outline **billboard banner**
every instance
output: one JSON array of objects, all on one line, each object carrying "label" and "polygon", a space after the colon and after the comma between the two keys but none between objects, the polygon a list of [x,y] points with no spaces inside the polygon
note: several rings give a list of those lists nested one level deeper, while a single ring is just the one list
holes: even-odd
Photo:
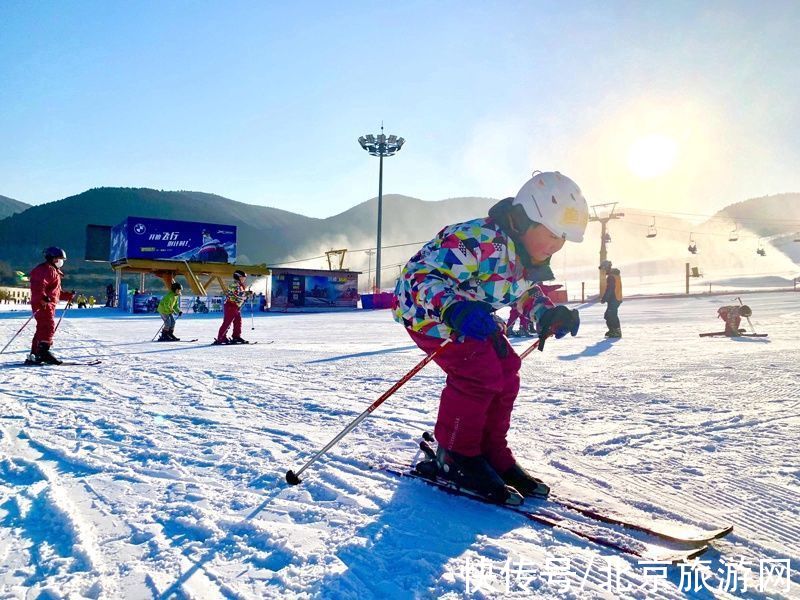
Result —
[{"label": "billboard banner", "polygon": [[[179,303],[180,310],[186,315],[194,314],[222,313],[225,297],[220,295],[198,296],[188,294],[180,296]],[[164,291],[156,293],[131,293],[127,311],[139,314],[156,313],[158,305],[164,295]],[[264,310],[265,299],[260,295],[254,299],[252,307],[254,312]],[[251,311],[251,304],[247,302],[241,308],[241,313],[249,315]]]},{"label": "billboard banner", "polygon": [[111,250],[110,261],[114,262],[126,259],[140,259],[227,263],[236,263],[236,242],[237,230],[235,226],[194,222],[132,217],[128,217],[125,221],[114,227],[111,234]]},{"label": "billboard banner", "polygon": [[272,276],[271,309],[306,308],[356,308],[358,299],[356,273],[340,273],[329,275],[311,275],[288,273],[283,273]]}]

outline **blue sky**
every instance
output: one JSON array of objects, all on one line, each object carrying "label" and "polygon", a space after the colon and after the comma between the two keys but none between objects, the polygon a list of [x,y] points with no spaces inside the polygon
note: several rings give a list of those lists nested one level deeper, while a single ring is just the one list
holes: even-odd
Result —
[{"label": "blue sky", "polygon": [[377,195],[377,162],[356,143],[359,135],[385,129],[408,139],[405,148],[385,165],[384,193],[403,193],[430,201],[459,196],[501,197],[514,194],[533,170],[558,169],[577,180],[591,203],[618,201],[629,206],[706,213],[748,197],[800,190],[800,2],[706,2],[302,2],[30,2],[5,0],[0,6],[0,194],[35,204],[56,200],[100,185],[199,190],[318,217],[331,216]]}]

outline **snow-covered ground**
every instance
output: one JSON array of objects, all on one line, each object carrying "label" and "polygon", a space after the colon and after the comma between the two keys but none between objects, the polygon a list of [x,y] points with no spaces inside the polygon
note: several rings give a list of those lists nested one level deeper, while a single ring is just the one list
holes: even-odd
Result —
[{"label": "snow-covered ground", "polygon": [[[220,317],[190,316],[178,321],[177,335],[202,341],[167,345],[149,342],[160,322],[154,317],[124,316],[105,309],[70,312],[60,328],[54,353],[73,360],[102,359],[101,366],[19,367],[31,334],[27,330],[0,359],[0,598],[285,598],[381,598],[495,596],[594,598],[599,597],[800,597],[800,293],[764,293],[746,296],[757,331],[770,333],[767,339],[698,338],[698,332],[722,330],[715,309],[733,298],[724,296],[628,301],[620,307],[624,339],[607,342],[600,304],[583,309],[580,336],[554,341],[526,359],[510,439],[519,460],[548,481],[557,493],[641,519],[645,514],[702,527],[732,522],[736,531],[701,557],[702,564],[657,570],[558,530],[541,527],[510,511],[447,495],[420,482],[396,477],[374,468],[390,460],[411,464],[420,432],[432,429],[444,376],[431,364],[305,473],[301,486],[289,487],[283,479],[287,468],[297,469],[423,356],[386,311],[321,314],[261,315],[245,322],[244,335],[262,343],[245,347],[209,347]],[[25,320],[27,312],[0,312],[0,339],[3,345]],[[789,560],[791,582],[778,572]],[[513,342],[522,351],[530,340]]]}]

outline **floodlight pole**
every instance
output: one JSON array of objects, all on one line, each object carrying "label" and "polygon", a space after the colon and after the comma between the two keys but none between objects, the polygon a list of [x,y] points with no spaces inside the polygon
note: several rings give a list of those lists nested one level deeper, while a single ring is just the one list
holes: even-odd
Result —
[{"label": "floodlight pole", "polygon": [[381,283],[381,255],[382,213],[382,190],[383,168],[383,160],[384,156],[382,152],[379,157],[379,190],[378,201],[377,224],[376,279],[376,293],[380,293]]},{"label": "floodlight pole", "polygon": [[401,149],[405,141],[404,138],[393,135],[387,137],[384,133],[382,124],[380,134],[376,136],[372,135],[361,136],[358,140],[363,149],[371,155],[379,157],[379,184],[377,230],[376,267],[375,288],[379,293],[381,284],[381,244],[382,222],[382,195],[383,161],[384,157],[392,156]]}]

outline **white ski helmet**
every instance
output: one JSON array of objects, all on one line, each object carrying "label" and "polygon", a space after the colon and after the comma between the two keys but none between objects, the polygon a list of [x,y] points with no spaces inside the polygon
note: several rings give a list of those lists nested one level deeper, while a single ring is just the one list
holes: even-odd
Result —
[{"label": "white ski helmet", "polygon": [[559,172],[544,172],[535,171],[531,179],[526,182],[519,191],[513,201],[513,205],[521,205],[530,219],[544,226],[554,234],[573,242],[582,242],[589,217],[587,202],[576,183]]}]

